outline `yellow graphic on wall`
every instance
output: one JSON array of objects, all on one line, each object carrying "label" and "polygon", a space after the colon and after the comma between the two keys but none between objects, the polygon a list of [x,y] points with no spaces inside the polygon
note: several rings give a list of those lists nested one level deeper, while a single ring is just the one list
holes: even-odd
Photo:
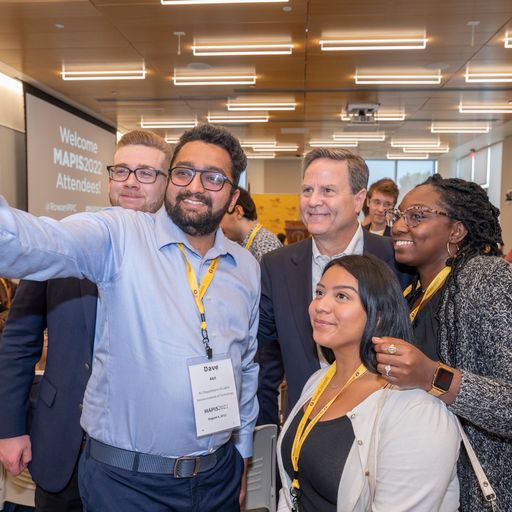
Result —
[{"label": "yellow graphic on wall", "polygon": [[285,220],[300,220],[299,203],[299,194],[254,194],[252,197],[257,207],[258,221],[267,229],[276,234],[281,233],[285,233]]}]

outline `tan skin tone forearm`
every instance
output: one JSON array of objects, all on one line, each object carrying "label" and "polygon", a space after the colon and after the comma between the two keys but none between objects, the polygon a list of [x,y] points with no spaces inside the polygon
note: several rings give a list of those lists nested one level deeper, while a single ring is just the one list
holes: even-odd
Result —
[{"label": "tan skin tone forearm", "polygon": [[240,491],[239,500],[240,507],[243,507],[245,501],[247,490],[247,478],[248,470],[249,458],[244,458],[244,467],[241,480],[241,487]]},{"label": "tan skin tone forearm", "polygon": [[[390,383],[406,389],[417,388],[423,389],[428,392],[431,388],[434,375],[438,367],[438,362],[431,360],[416,347],[405,341],[397,338],[385,337],[379,338],[375,337],[373,340],[377,357],[378,369],[384,379]],[[453,369],[454,375],[449,390],[444,394],[438,397],[448,405],[454,402],[460,387],[461,377],[461,373],[458,369]],[[396,348],[396,352],[391,354],[387,350],[392,343]],[[391,368],[389,375],[386,375],[385,368],[388,364]]]}]

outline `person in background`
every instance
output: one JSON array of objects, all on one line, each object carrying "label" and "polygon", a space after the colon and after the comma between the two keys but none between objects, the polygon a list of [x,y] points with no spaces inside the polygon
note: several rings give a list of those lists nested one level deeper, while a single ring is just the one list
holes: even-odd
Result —
[{"label": "person in background", "polygon": [[257,210],[254,202],[248,191],[238,186],[239,195],[235,205],[232,209],[225,214],[221,222],[221,227],[225,235],[230,239],[238,243],[250,251],[253,256],[260,262],[264,254],[282,247],[281,243],[275,235],[260,224],[257,220]]},{"label": "person in background", "polygon": [[[275,235],[258,223],[256,206],[248,191],[239,187],[240,193],[235,206],[225,214],[221,223],[221,227],[228,238],[239,243],[251,252],[259,263],[263,255],[283,246]],[[260,367],[258,377],[258,392],[259,412],[257,425],[270,424],[279,425],[279,410],[275,395],[282,380],[280,347],[278,342],[274,341],[259,348],[256,356],[256,360]]]},{"label": "person in background", "polygon": [[388,178],[383,178],[373,183],[370,187],[367,194],[366,203],[369,212],[370,222],[363,227],[375,234],[382,236],[391,236],[391,231],[386,222],[386,211],[395,207],[399,194],[399,190],[394,181]]},{"label": "person in background", "polygon": [[277,447],[279,467],[283,483],[279,510],[298,510],[302,512],[364,512],[368,511],[405,512],[454,512],[458,509],[459,495],[456,466],[460,443],[460,437],[456,418],[442,402],[420,390],[401,390],[387,384],[377,371],[372,336],[386,335],[412,339],[412,331],[405,302],[393,273],[383,262],[372,256],[352,255],[333,260],[327,264],[308,310],[315,342],[334,353],[335,361],[330,367],[319,370],[309,380],[283,428]]},{"label": "person in background", "polygon": [[[97,304],[97,290],[95,285],[86,279],[64,278],[44,282],[22,281],[12,307],[0,345],[0,398],[3,413],[0,417],[0,460],[13,475],[19,474],[28,464],[32,476],[37,485],[35,495],[37,512],[79,512],[83,509],[78,488],[77,468],[83,442],[83,432],[80,426],[81,407],[85,390],[91,371]],[[167,173],[171,157],[171,147],[159,136],[153,132],[137,130],[125,134],[118,142],[114,156],[114,165],[109,168],[109,198],[113,206],[153,213],[162,206],[167,182]],[[27,418],[30,411],[28,405],[35,363],[41,355],[46,327],[49,331],[50,347],[45,373],[38,384],[37,402],[30,423]]]},{"label": "person in background", "polygon": [[282,245],[285,245],[286,241],[286,234],[281,232],[280,232],[276,235]]},{"label": "person in background", "polygon": [[[392,337],[374,339],[379,371],[388,382],[406,388],[419,388],[429,392],[458,416],[495,493],[500,510],[512,511],[512,267],[500,257],[501,229],[499,222],[499,210],[491,204],[485,190],[476,184],[460,179],[444,179],[438,173],[408,193],[397,210],[388,212],[397,261],[417,267],[418,279],[405,292],[414,331],[415,345]],[[463,450],[458,467],[461,490],[461,510],[465,512],[483,512],[491,510],[491,503],[484,499],[468,457]]]}]

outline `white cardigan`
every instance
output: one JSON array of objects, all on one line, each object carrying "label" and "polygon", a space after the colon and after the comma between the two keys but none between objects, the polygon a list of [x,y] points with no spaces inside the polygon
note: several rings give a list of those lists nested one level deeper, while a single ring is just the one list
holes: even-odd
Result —
[{"label": "white cardigan", "polygon": [[[352,423],[355,439],[344,467],[338,490],[337,512],[406,512],[453,512],[459,509],[459,485],[456,472],[456,465],[461,441],[455,416],[448,410],[443,402],[422,390],[401,390],[392,387],[376,391],[347,414]],[[285,472],[281,455],[281,445],[283,437],[296,414],[310,398],[327,369],[321,369],[312,376],[306,384],[298,403],[294,407],[285,423],[277,444],[278,464],[283,486],[280,495],[278,512],[291,510],[289,491],[291,481],[289,475]]]}]

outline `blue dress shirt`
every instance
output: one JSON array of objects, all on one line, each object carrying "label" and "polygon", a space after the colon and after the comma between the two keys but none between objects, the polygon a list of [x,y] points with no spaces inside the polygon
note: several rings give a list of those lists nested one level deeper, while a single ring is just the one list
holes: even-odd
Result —
[{"label": "blue dress shirt", "polygon": [[[92,374],[85,393],[81,425],[90,436],[109,445],[135,451],[173,457],[202,454],[215,450],[232,437],[241,455],[246,458],[252,454],[252,435],[258,412],[256,396],[258,367],[254,362],[260,289],[260,267],[249,252],[227,239],[219,228],[216,233],[214,245],[203,257],[192,248],[185,235],[169,218],[164,208],[153,214],[112,207],[97,213],[76,214],[61,221],[33,216],[9,207],[0,195],[0,274],[38,280],[60,277],[86,278],[98,284],[99,297]],[[179,242],[184,244],[189,259],[200,283],[212,259],[220,255],[218,268],[204,298],[210,344],[215,355],[227,354],[231,358],[240,407],[241,427],[234,432],[225,431],[197,438],[187,360],[206,356],[200,329],[200,317],[187,281],[184,259],[178,247]]]}]

